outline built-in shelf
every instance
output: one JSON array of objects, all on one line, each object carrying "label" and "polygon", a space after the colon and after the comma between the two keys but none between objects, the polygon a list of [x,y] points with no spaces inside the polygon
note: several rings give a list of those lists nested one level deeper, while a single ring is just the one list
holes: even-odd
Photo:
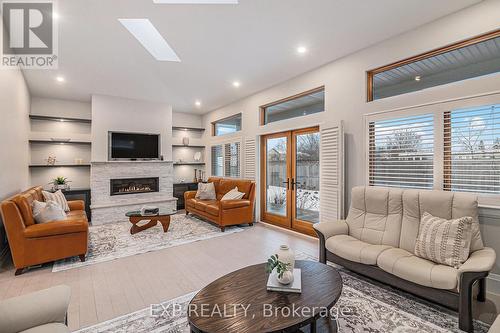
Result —
[{"label": "built-in shelf", "polygon": [[38,165],[34,164],[36,165],[29,165],[30,168],[48,168],[67,167],[85,167],[87,168],[91,166],[90,164],[64,164],[46,165]]},{"label": "built-in shelf", "polygon": [[87,141],[75,141],[69,140],[71,141],[59,140],[29,140],[30,143],[34,143],[53,144],[72,144],[87,145],[91,145],[91,142]]},{"label": "built-in shelf", "polygon": [[91,123],[91,119],[75,118],[63,117],[49,116],[35,115],[29,114],[29,118],[33,120],[45,120],[50,121],[69,122],[89,123]]},{"label": "built-in shelf", "polygon": [[189,127],[181,127],[173,126],[172,129],[175,130],[192,131],[196,131],[201,132],[205,131],[205,128]]},{"label": "built-in shelf", "polygon": [[205,148],[205,146],[203,145],[185,145],[179,144],[175,144],[171,146],[174,147],[178,147],[195,148]]},{"label": "built-in shelf", "polygon": [[172,165],[176,166],[187,165],[193,165],[195,166],[197,165],[201,166],[206,164],[203,162],[176,162]]}]

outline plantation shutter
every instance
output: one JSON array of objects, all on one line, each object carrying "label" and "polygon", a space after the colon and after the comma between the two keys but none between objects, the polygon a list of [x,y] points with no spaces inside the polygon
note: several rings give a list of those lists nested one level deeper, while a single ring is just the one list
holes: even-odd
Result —
[{"label": "plantation shutter", "polygon": [[342,122],[335,124],[327,124],[320,126],[320,173],[321,177],[320,182],[320,221],[325,222],[334,221],[343,218],[344,198],[344,176],[343,172],[344,158],[344,146]]},{"label": "plantation shutter", "polygon": [[227,177],[240,178],[240,142],[234,142],[225,144],[225,152],[224,156],[225,164],[225,176]]},{"label": "plantation shutter", "polygon": [[429,114],[386,120],[369,122],[369,186],[383,186],[407,188],[433,189],[434,133],[434,114]]},{"label": "plantation shutter", "polygon": [[483,193],[500,194],[500,105],[494,105],[470,109],[445,112],[444,118],[444,190],[459,191]]},{"label": "plantation shutter", "polygon": [[212,176],[223,176],[223,152],[222,145],[211,146],[211,172]]},{"label": "plantation shutter", "polygon": [[245,152],[245,175],[244,173],[245,178],[255,180],[256,176],[256,140],[253,138],[247,138],[245,141],[244,154]]}]

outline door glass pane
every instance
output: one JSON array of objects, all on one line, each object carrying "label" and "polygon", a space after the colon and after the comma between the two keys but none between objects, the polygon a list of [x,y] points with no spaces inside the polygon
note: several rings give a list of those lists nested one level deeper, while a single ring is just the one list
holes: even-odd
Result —
[{"label": "door glass pane", "polygon": [[271,138],[266,141],[266,178],[266,193],[267,201],[266,208],[267,212],[283,216],[287,216],[287,193],[286,189],[287,173],[287,137],[281,137],[277,138]]},{"label": "door glass pane", "polygon": [[315,223],[319,223],[319,204],[320,200],[319,187],[319,152],[320,136],[319,132],[296,135],[296,163],[295,167],[296,173],[295,177],[296,187],[296,219]]}]

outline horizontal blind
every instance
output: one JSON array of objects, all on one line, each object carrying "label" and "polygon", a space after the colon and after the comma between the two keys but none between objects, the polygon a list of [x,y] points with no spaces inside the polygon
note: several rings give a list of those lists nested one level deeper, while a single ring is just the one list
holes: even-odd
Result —
[{"label": "horizontal blind", "polygon": [[244,153],[245,151],[245,178],[250,179],[255,179],[256,177],[256,140],[252,138],[247,138],[245,142]]},{"label": "horizontal blind", "polygon": [[223,176],[223,149],[222,145],[211,146],[211,172],[212,176]]},{"label": "horizontal blind", "polygon": [[500,104],[445,112],[444,117],[444,190],[483,193],[500,194]]},{"label": "horizontal blind", "polygon": [[229,143],[225,144],[225,176],[228,177],[240,178],[240,142]]},{"label": "horizontal blind", "polygon": [[428,114],[423,115],[369,122],[369,182],[371,186],[383,186],[409,188],[431,189],[433,185],[434,134],[434,114]]}]

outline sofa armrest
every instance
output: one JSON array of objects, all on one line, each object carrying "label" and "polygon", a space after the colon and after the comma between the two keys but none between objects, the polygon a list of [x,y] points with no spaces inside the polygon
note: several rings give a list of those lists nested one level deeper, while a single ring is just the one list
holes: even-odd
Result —
[{"label": "sofa armrest", "polygon": [[251,202],[249,201],[251,200],[240,199],[236,199],[238,200],[221,200],[220,203],[220,207],[224,210],[237,208],[246,207],[250,207]]},{"label": "sofa armrest", "polygon": [[0,302],[0,332],[5,333],[13,333],[23,331],[35,327],[51,323],[65,323],[67,311],[69,305],[71,293],[70,287],[65,285],[61,285],[28,294],[8,299]]},{"label": "sofa armrest", "polygon": [[468,259],[459,268],[459,274],[466,272],[489,272],[493,267],[495,263],[496,259],[496,255],[495,251],[491,248],[486,247],[471,253]]},{"label": "sofa armrest", "polygon": [[84,211],[85,209],[85,202],[82,200],[71,200],[73,201],[68,201],[68,204],[70,211],[75,211],[79,210],[80,211]]},{"label": "sofa armrest", "polygon": [[313,228],[315,229],[316,233],[320,234],[326,239],[327,239],[335,235],[347,235],[348,233],[348,227],[347,223],[343,220],[337,220],[339,221],[331,222],[320,222],[322,223],[313,224]]},{"label": "sofa armrest", "polygon": [[186,191],[184,194],[184,200],[189,200],[187,199],[195,198],[197,191]]}]

